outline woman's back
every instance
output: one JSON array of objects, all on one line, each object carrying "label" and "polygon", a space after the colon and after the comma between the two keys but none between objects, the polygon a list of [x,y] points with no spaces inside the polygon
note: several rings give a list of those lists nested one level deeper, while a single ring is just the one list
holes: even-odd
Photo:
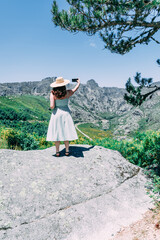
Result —
[{"label": "woman's back", "polygon": [[68,98],[63,98],[65,99],[56,99],[55,102],[55,107],[63,107],[68,106]]}]

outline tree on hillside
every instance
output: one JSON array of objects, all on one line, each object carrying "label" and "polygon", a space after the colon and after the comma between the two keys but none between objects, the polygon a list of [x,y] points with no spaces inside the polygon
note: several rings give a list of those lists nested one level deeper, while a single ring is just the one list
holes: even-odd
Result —
[{"label": "tree on hillside", "polygon": [[[66,10],[59,10],[58,6],[57,1],[53,1],[52,12],[53,17],[52,19],[55,25],[61,27],[61,29],[66,30],[70,32],[84,32],[90,35],[94,35],[98,33],[104,43],[104,47],[114,53],[123,54],[127,53],[139,44],[148,44],[151,40],[159,44],[160,44],[155,35],[159,31],[160,27],[160,4],[159,0],[66,0],[70,7]],[[141,87],[145,86],[150,87],[151,79],[147,80],[141,79],[139,74],[135,79],[139,82],[136,83],[140,84],[140,88],[137,88],[138,94],[138,98],[141,94]],[[127,90],[129,90],[129,85],[131,88],[131,83],[132,82],[128,81],[126,87]],[[139,102],[139,103],[143,102],[144,96]],[[130,90],[130,95],[135,92]]]},{"label": "tree on hillside", "polygon": [[[129,78],[126,84],[126,89],[129,94],[125,94],[124,97],[124,98],[126,101],[134,106],[139,106],[148,98],[150,98],[151,99],[153,95],[156,91],[160,90],[160,86],[156,86],[158,85],[152,83],[152,78],[141,78],[141,74],[140,73],[136,73],[136,75],[134,78],[135,82],[140,86],[137,87],[133,86],[131,82],[131,78]],[[160,65],[160,59],[157,60],[158,65]],[[144,93],[141,92],[143,91]]]}]

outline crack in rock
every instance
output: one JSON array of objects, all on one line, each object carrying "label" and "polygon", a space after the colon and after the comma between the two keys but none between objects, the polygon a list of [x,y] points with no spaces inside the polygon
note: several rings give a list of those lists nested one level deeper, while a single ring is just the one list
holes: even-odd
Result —
[{"label": "crack in rock", "polygon": [[10,227],[6,227],[0,228],[0,230],[3,230],[14,229],[22,225],[25,225],[33,223],[41,220],[47,218],[47,217],[52,215],[58,212],[63,211],[73,206],[79,205],[80,204],[85,203],[89,201],[103,196],[110,193],[122,185],[123,183],[139,174],[140,170],[140,168],[137,168],[137,171],[132,174],[133,175],[128,177],[114,188],[113,188],[110,190],[106,192],[103,192],[103,193],[96,196],[94,196],[85,200],[85,201],[80,202],[76,202],[69,206],[66,206],[62,208],[60,208],[57,210],[51,213],[47,213],[47,214],[33,221],[27,222],[26,221],[22,223],[18,226],[18,225],[15,227],[14,228]]},{"label": "crack in rock", "polygon": [[5,227],[1,227],[0,230],[1,231],[7,230],[10,229],[15,229],[9,226],[3,226]]}]

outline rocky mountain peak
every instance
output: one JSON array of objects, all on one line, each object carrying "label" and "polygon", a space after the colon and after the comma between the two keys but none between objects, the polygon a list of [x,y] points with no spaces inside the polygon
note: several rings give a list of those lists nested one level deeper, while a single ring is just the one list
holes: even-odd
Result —
[{"label": "rocky mountain peak", "polygon": [[47,77],[43,79],[40,81],[43,83],[47,82],[46,83],[55,81],[56,79],[56,77]]},{"label": "rocky mountain peak", "polygon": [[92,89],[99,87],[99,86],[94,79],[91,79],[87,81],[87,86],[88,86]]}]

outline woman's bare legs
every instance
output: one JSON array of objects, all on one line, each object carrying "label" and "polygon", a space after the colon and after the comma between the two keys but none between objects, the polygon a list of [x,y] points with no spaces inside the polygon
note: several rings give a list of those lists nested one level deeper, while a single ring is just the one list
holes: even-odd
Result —
[{"label": "woman's bare legs", "polygon": [[56,156],[59,156],[60,155],[59,152],[60,141],[55,141],[56,151]]},{"label": "woman's bare legs", "polygon": [[69,153],[69,141],[64,141],[65,146],[66,150],[65,156],[66,154],[68,157]]}]

